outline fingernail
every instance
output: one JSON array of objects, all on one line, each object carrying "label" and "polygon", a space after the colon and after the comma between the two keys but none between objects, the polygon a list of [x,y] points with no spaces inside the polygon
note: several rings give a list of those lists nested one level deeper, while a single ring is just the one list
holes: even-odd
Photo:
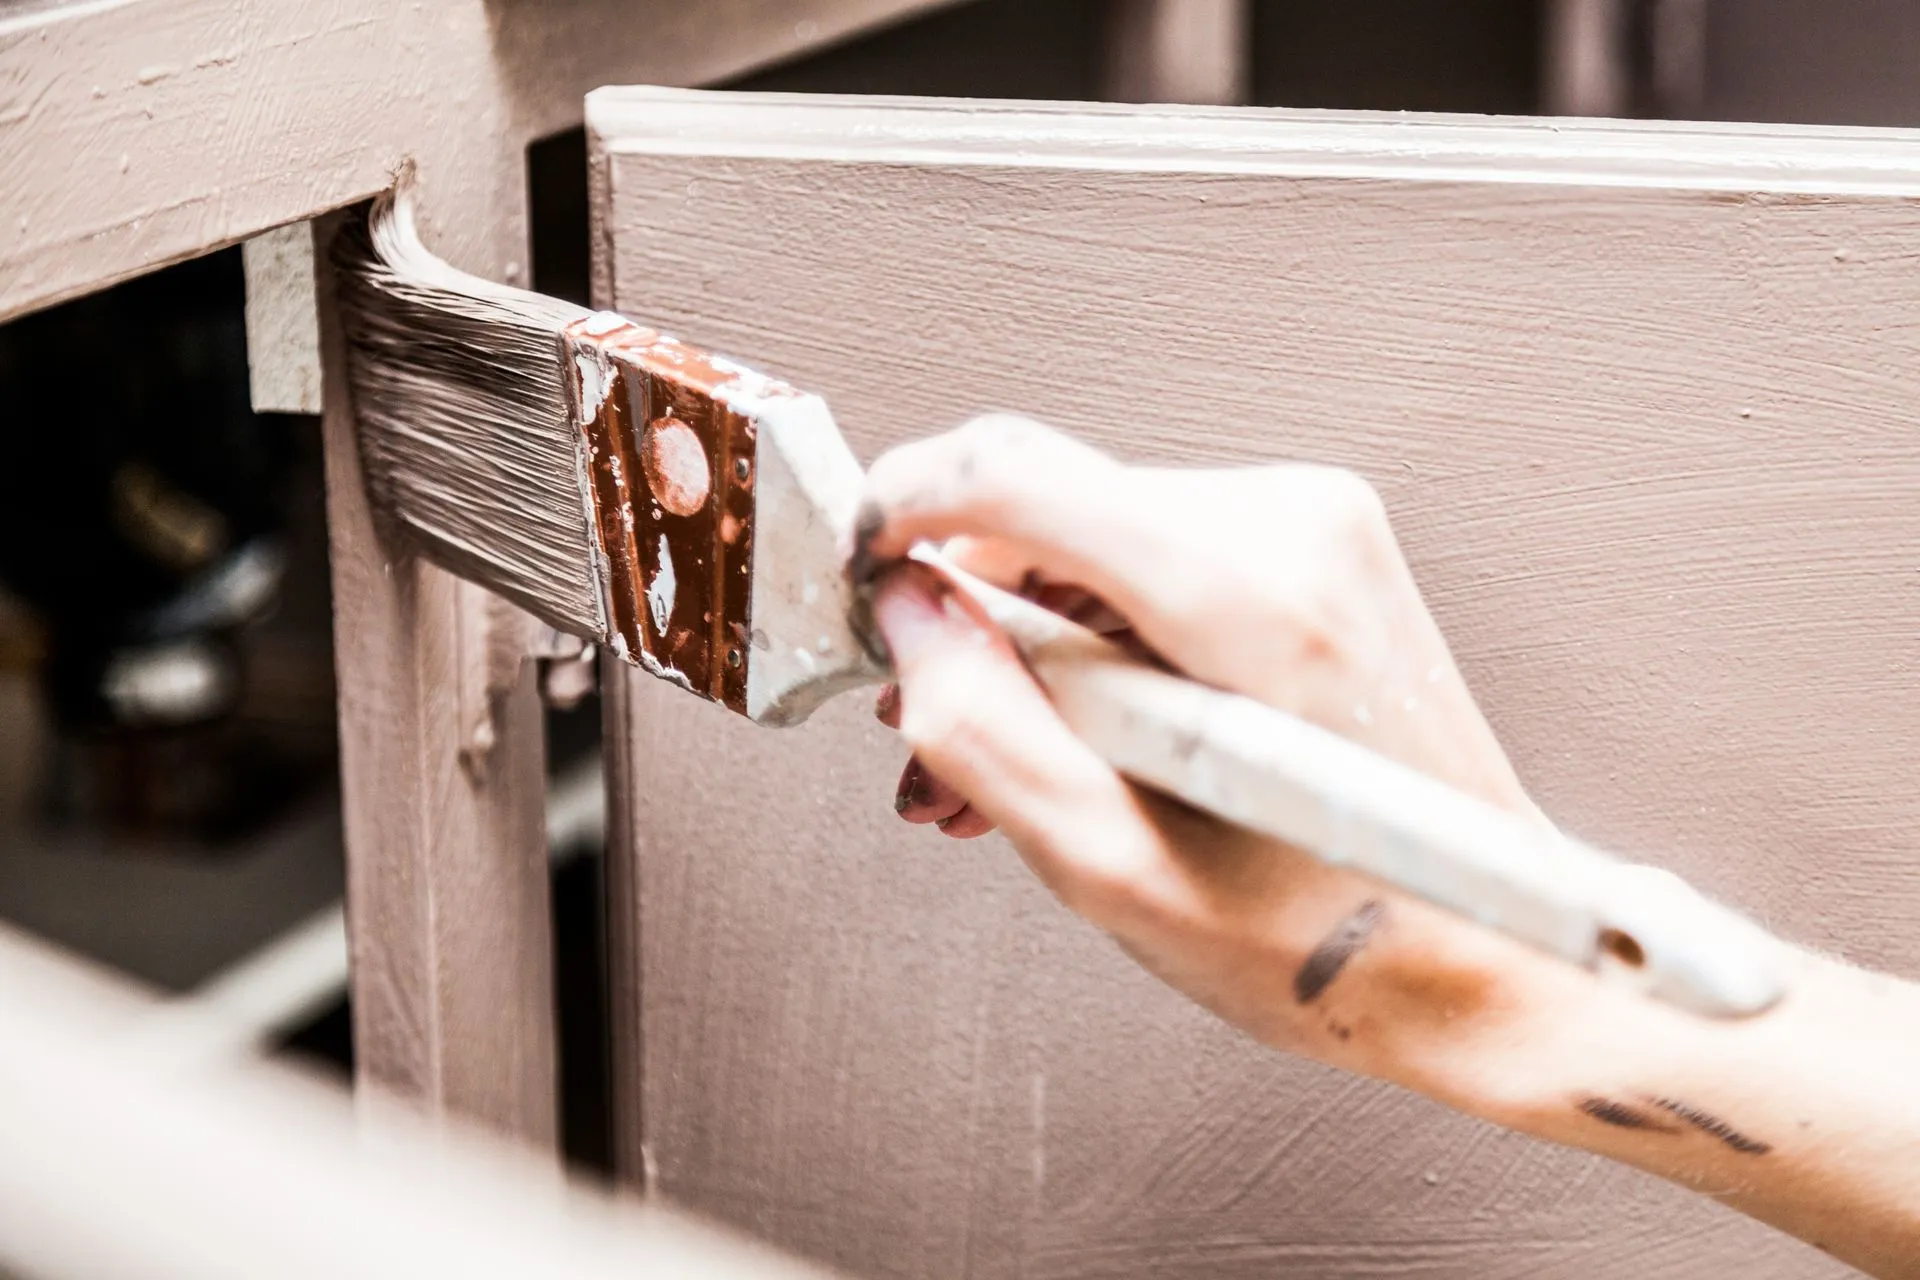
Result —
[{"label": "fingernail", "polygon": [[972,839],[992,831],[992,824],[969,804],[964,806],[955,813],[939,821],[937,825],[943,834],[958,839]]},{"label": "fingernail", "polygon": [[968,623],[964,612],[945,608],[946,589],[931,570],[916,564],[907,564],[886,575],[877,587],[873,607],[874,622],[889,650],[895,666],[912,662],[930,647],[955,635]]},{"label": "fingernail", "polygon": [[897,684],[888,684],[883,686],[876,700],[874,711],[875,717],[882,723],[892,727],[896,726],[900,707],[899,698],[899,689]]},{"label": "fingernail", "polygon": [[910,760],[902,774],[897,788],[894,803],[896,813],[904,813],[915,801],[921,780],[920,766],[917,760]]}]

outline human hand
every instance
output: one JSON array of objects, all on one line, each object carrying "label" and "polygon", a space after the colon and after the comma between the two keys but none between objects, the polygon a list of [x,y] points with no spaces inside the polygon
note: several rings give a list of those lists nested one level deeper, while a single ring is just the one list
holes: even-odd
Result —
[{"label": "human hand", "polygon": [[[869,473],[866,553],[884,561],[922,540],[942,540],[962,566],[1129,641],[1189,676],[1300,715],[1502,806],[1539,820],[1466,688],[1420,598],[1372,488],[1352,473],[1308,465],[1207,472],[1131,467],[1025,419],[996,416],[885,455]],[[875,612],[902,680],[879,709],[914,747],[896,802],[903,817],[968,837],[1000,826],[1047,885],[1160,975],[1269,1043],[1403,1081],[1444,1067],[1443,1045],[1501,1022],[1498,973],[1525,949],[1367,879],[1190,811],[1125,782],[1065,728],[1003,640],[926,571],[903,567],[882,581]]]}]

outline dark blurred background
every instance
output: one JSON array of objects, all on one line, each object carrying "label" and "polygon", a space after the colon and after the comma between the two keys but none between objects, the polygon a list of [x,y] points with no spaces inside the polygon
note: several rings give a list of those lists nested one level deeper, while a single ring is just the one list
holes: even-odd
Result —
[{"label": "dark blurred background", "polygon": [[[213,994],[251,983],[278,1003],[262,1037],[331,1070],[351,1066],[339,905],[342,884],[326,551],[317,418],[251,410],[243,253],[237,246],[0,327],[0,566],[0,915],[175,992]],[[1891,0],[1256,0],[1243,6],[1241,57],[1208,96],[1285,107],[1606,115],[1876,125],[1920,125],[1920,5]],[[731,88],[1093,100],[1153,96],[1126,67],[1122,42],[1139,10],[1128,0],[973,0],[744,78]],[[550,716],[554,896],[567,1151],[584,1168],[605,1167],[607,1143],[597,779],[598,707],[592,699]],[[573,129],[528,151],[535,287],[584,301],[588,267],[584,137]]]}]

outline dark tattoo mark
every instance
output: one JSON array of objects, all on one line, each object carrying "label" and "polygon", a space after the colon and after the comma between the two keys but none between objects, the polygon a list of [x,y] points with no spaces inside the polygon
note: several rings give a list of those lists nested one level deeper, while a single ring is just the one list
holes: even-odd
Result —
[{"label": "dark tattoo mark", "polygon": [[1295,975],[1294,990],[1298,1003],[1309,1004],[1326,990],[1345,966],[1365,945],[1385,915],[1385,905],[1378,900],[1368,900],[1333,929],[1310,954]]},{"label": "dark tattoo mark", "polygon": [[1680,1131],[1676,1127],[1641,1109],[1603,1097],[1591,1096],[1579,1100],[1579,1109],[1587,1115],[1605,1124],[1622,1128],[1672,1134]]},{"label": "dark tattoo mark", "polygon": [[1715,1138],[1736,1152],[1743,1154],[1761,1155],[1771,1151],[1771,1144],[1749,1138],[1716,1116],[1684,1102],[1668,1098],[1649,1098],[1649,1102],[1654,1106],[1671,1114],[1688,1124]]}]

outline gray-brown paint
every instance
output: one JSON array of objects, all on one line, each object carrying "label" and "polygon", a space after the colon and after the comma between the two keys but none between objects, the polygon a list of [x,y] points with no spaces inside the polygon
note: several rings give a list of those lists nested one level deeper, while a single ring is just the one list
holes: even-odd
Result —
[{"label": "gray-brown paint", "polygon": [[[1919,177],[1906,139],[1568,128],[1164,112],[926,113],[907,122],[870,107],[810,117],[710,102],[672,120],[691,155],[648,152],[637,119],[602,113],[602,294],[633,314],[824,392],[864,453],[992,406],[1033,412],[1131,455],[1187,464],[1309,457],[1359,466],[1380,485],[1457,655],[1539,800],[1573,832],[1662,861],[1796,939],[1908,975],[1920,974],[1914,695],[1920,664],[1920,374]],[[1164,989],[1050,901],[1007,850],[904,829],[887,809],[900,751],[861,705],[832,705],[799,731],[758,731],[643,679],[624,689],[616,922],[630,945],[619,974],[625,1152],[665,1194],[870,1275],[1578,1277],[1582,1280],[1798,1279],[1842,1274],[1814,1251],[1637,1172],[1491,1130],[1408,1095],[1256,1048]]]}]

